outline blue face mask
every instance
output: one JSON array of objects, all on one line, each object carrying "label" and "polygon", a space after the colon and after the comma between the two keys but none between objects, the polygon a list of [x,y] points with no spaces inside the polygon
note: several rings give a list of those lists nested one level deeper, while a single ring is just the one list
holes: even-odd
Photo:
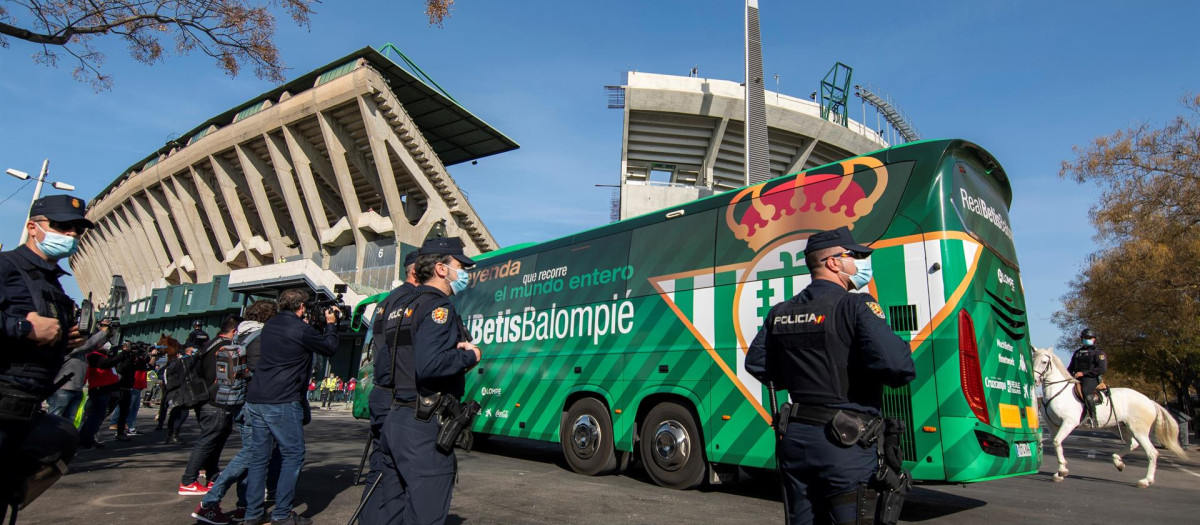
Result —
[{"label": "blue face mask", "polygon": [[66,235],[47,231],[35,222],[35,224],[45,235],[44,239],[35,243],[40,251],[50,259],[57,260],[68,257],[76,252],[78,247],[76,238]]},{"label": "blue face mask", "polygon": [[854,275],[847,274],[854,289],[861,289],[867,285],[873,276],[873,271],[870,257],[863,259],[855,259],[854,261],[857,271]]},{"label": "blue face mask", "polygon": [[1094,346],[1095,340],[1093,339],[1086,339],[1082,340],[1084,346],[1088,346],[1089,347]]},{"label": "blue face mask", "polygon": [[469,282],[469,274],[464,270],[458,269],[450,268],[456,270],[457,274],[456,279],[451,281],[450,283],[453,294],[460,294],[467,289]]}]

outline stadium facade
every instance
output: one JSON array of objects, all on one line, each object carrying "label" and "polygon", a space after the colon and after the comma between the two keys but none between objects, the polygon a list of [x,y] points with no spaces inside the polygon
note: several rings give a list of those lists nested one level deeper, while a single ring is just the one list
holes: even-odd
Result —
[{"label": "stadium facade", "polygon": [[[469,112],[435,84],[401,54],[408,70],[373,48],[363,48],[214,117],[130,167],[89,203],[86,216],[98,226],[83,236],[80,251],[69,259],[83,294],[93,300],[104,314],[121,318],[125,338],[150,340],[165,332],[183,340],[193,320],[200,319],[211,334],[222,317],[241,308],[249,295],[270,295],[290,286],[307,286],[319,295],[332,296],[336,284],[348,284],[347,302],[393,288],[401,277],[398,261],[432,235],[461,237],[468,255],[497,249],[497,244],[446,167],[517,148],[516,143]],[[350,374],[354,360],[347,355],[343,360]]]}]

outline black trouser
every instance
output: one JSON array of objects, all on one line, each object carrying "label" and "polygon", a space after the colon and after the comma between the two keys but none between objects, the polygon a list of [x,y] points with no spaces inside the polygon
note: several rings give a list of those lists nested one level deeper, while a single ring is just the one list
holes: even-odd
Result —
[{"label": "black trouser", "polygon": [[178,434],[183,424],[186,420],[188,415],[188,408],[177,406],[171,406],[168,412],[166,426],[168,434]]},{"label": "black trouser", "polygon": [[211,480],[216,476],[219,465],[220,456],[225,444],[233,429],[232,413],[225,409],[208,404],[204,404],[194,410],[201,430],[201,435],[195,442],[180,483],[186,486],[197,481],[199,470],[205,470],[207,478]]},{"label": "black trouser", "polygon": [[1079,378],[1083,400],[1089,416],[1096,421],[1096,409],[1093,395],[1099,383],[1099,378],[1084,376]]},{"label": "black trouser", "polygon": [[166,424],[168,412],[168,406],[167,391],[164,383],[159,382],[159,390],[161,394],[160,398],[160,402],[157,420],[158,422],[157,427],[161,428]]},{"label": "black trouser", "polygon": [[131,406],[132,395],[130,388],[121,388],[120,391],[117,408],[118,412],[117,435],[126,435],[128,417]]},{"label": "black trouser", "polygon": [[778,450],[783,487],[788,498],[787,522],[792,525],[827,524],[853,522],[857,507],[836,504],[835,497],[858,489],[859,485],[867,482],[878,468],[877,450],[859,446],[843,447],[830,441],[825,427],[791,420]]}]

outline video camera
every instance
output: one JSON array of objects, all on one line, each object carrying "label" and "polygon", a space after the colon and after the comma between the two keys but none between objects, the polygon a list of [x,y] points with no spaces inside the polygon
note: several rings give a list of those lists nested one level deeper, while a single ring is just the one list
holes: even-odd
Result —
[{"label": "video camera", "polygon": [[337,311],[338,322],[349,319],[351,314],[351,307],[343,301],[343,295],[347,290],[346,284],[339,284],[334,286],[335,297],[331,299],[313,299],[305,303],[305,321],[311,326],[319,330],[323,329],[326,324],[325,311],[332,308]]}]

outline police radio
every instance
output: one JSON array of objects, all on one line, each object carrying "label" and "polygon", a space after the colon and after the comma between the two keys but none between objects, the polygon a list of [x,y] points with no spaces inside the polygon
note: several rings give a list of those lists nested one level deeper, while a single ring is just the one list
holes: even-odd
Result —
[{"label": "police radio", "polygon": [[84,299],[76,308],[76,323],[81,334],[88,335],[93,333],[96,327],[96,322],[94,316],[94,306],[90,300],[91,294],[89,293],[88,299]]}]

